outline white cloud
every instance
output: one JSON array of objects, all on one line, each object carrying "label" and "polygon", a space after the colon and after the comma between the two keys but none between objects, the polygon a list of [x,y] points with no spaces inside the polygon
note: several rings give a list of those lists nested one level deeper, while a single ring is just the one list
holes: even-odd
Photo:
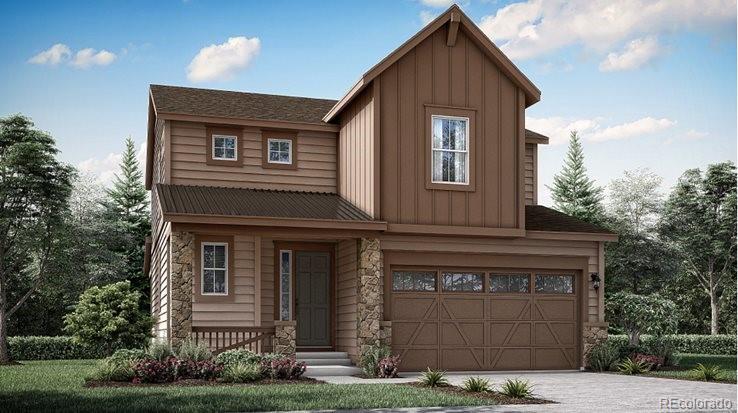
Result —
[{"label": "white cloud", "polygon": [[662,52],[661,47],[655,36],[648,37],[634,40],[627,44],[623,51],[619,53],[613,52],[609,53],[605,59],[600,64],[599,69],[604,72],[630,70],[638,68],[647,63]]},{"label": "white cloud", "polygon": [[719,26],[729,27],[736,23],[736,0],[573,0],[528,0],[521,3],[514,3],[497,10],[496,14],[481,18],[480,27],[512,59],[525,59],[544,54],[568,46],[577,44],[604,53],[616,45],[634,38],[674,31],[680,28],[698,31],[713,31]]},{"label": "white cloud", "polygon": [[[110,153],[102,158],[93,157],[78,163],[77,168],[83,173],[95,177],[96,182],[105,185],[110,185],[114,180],[115,176],[119,171],[120,163],[122,159],[122,153]],[[136,155],[140,167],[144,170],[146,159],[146,142],[142,142]]]},{"label": "white cloud", "polygon": [[261,47],[260,39],[256,37],[252,38],[241,36],[229,38],[227,42],[217,45],[214,44],[201,49],[188,66],[188,79],[193,82],[200,82],[231,79],[237,72],[246,68],[260,51]]},{"label": "white cloud", "polygon": [[685,138],[689,140],[699,140],[704,138],[708,136],[710,134],[706,133],[708,132],[698,131],[694,129],[691,129],[685,133]]},{"label": "white cloud", "polygon": [[420,3],[424,5],[424,6],[438,8],[445,8],[449,7],[455,3],[457,2],[454,0],[420,0]]},{"label": "white cloud", "polygon": [[43,65],[56,65],[70,57],[71,51],[67,45],[60,43],[56,43],[48,49],[39,53],[28,60],[29,63]]},{"label": "white cloud", "polygon": [[424,26],[428,24],[436,18],[440,14],[427,10],[424,10],[420,11],[419,16],[421,21]]},{"label": "white cloud", "polygon": [[101,50],[98,52],[92,48],[85,48],[77,52],[74,59],[69,63],[73,66],[82,69],[86,69],[92,66],[106,66],[110,64],[118,57],[113,53],[106,50]]},{"label": "white cloud", "polygon": [[554,145],[568,143],[570,131],[577,131],[583,139],[593,142],[599,142],[631,138],[649,135],[673,127],[677,122],[665,118],[657,119],[650,117],[645,117],[635,121],[606,127],[601,126],[602,118],[573,120],[560,117],[538,118],[526,117],[526,128],[540,133],[550,137],[550,144]]}]

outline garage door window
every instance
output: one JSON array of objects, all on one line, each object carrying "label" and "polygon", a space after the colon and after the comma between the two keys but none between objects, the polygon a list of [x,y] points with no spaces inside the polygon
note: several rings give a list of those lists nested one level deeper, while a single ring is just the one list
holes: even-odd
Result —
[{"label": "garage door window", "polygon": [[572,275],[536,274],[535,289],[536,293],[565,294],[573,294],[574,284],[574,276]]},{"label": "garage door window", "polygon": [[495,293],[529,293],[530,289],[530,278],[528,274],[490,274],[490,292]]},{"label": "garage door window", "polygon": [[443,287],[443,291],[456,292],[479,292],[483,291],[483,274],[477,273],[455,272],[444,272],[442,275]]},{"label": "garage door window", "polygon": [[436,273],[428,271],[395,271],[393,274],[393,290],[396,291],[436,291]]}]

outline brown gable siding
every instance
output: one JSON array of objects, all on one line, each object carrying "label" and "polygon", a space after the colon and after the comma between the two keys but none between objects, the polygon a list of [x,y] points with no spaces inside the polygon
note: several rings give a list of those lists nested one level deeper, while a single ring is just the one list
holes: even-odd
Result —
[{"label": "brown gable siding", "polygon": [[339,151],[338,157],[339,193],[342,197],[351,202],[371,216],[375,216],[375,174],[376,170],[375,165],[374,118],[376,112],[373,98],[371,94],[372,89],[367,89],[342,113],[338,147]]},{"label": "brown gable siding", "polygon": [[[445,25],[375,79],[381,84],[379,110],[381,137],[381,218],[391,223],[490,227],[495,228],[522,228],[522,188],[518,182],[518,173],[522,160],[522,115],[525,103],[515,84],[503,74],[461,30],[458,34],[454,48],[446,45]],[[424,114],[424,104],[431,104],[476,109],[476,135],[475,168],[476,190],[471,192],[426,189],[425,142],[429,133]]]},{"label": "brown gable siding", "polygon": [[537,144],[525,143],[525,173],[524,177],[525,181],[525,205],[533,205],[537,204],[537,166],[538,162],[537,155]]},{"label": "brown gable siding", "polygon": [[357,267],[357,260],[358,248],[356,239],[339,241],[337,248],[337,255],[336,276],[337,280],[336,293],[337,304],[336,313],[336,351],[345,351],[354,362],[358,361],[357,336],[357,292],[358,288]]}]

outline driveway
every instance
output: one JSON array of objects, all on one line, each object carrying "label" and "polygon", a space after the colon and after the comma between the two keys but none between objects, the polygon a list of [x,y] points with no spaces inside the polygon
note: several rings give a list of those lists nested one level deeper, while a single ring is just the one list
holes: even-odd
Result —
[{"label": "driveway", "polygon": [[[626,375],[569,371],[558,372],[448,373],[448,379],[453,384],[460,384],[469,375],[486,377],[496,386],[508,378],[521,378],[529,380],[534,386],[534,393],[539,397],[557,402],[557,404],[541,405],[518,405],[498,406],[493,408],[461,409],[407,409],[416,412],[441,411],[559,412],[590,412],[597,411],[642,412],[691,411],[736,411],[736,384],[712,383]],[[345,377],[320,377],[321,380],[333,383],[368,383],[376,381]],[[382,383],[393,382],[405,382],[417,380],[418,374],[405,374],[405,378],[377,381]]]}]

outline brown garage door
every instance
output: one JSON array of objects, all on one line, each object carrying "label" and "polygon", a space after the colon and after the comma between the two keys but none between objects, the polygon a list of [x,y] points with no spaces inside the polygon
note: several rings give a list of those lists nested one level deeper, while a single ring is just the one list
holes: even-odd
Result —
[{"label": "brown garage door", "polygon": [[427,367],[454,370],[573,369],[578,367],[578,310],[577,272],[559,271],[463,271],[439,269],[427,270],[392,269],[392,351],[402,356],[402,369],[406,371],[423,370]]}]

